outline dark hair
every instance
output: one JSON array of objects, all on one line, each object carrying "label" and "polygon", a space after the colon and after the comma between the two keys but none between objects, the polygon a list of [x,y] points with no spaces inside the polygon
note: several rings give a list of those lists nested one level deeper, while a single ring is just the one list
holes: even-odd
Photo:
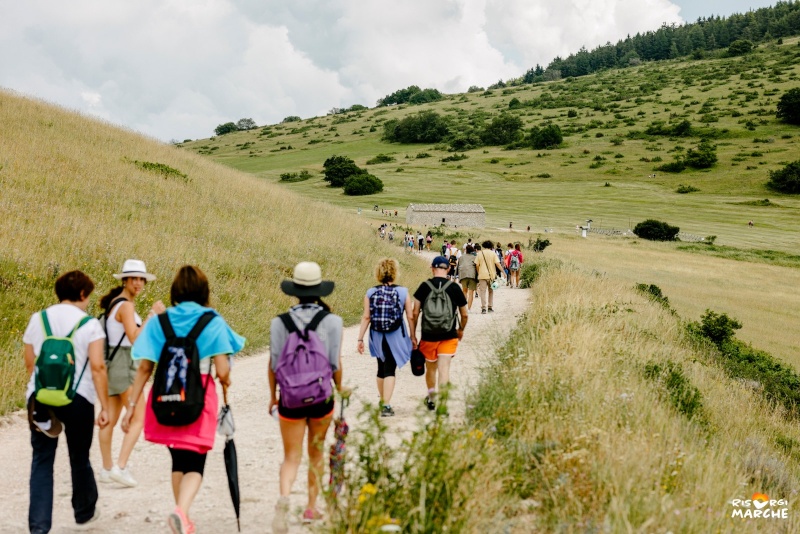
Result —
[{"label": "dark hair", "polygon": [[190,265],[185,265],[179,269],[171,286],[170,295],[172,305],[176,305],[184,302],[194,302],[203,306],[208,306],[210,293],[208,280],[205,274],[197,267]]},{"label": "dark hair", "polygon": [[330,312],[331,310],[329,306],[318,296],[307,296],[305,297],[298,297],[300,304],[306,304],[315,303],[319,305],[326,311]]},{"label": "dark hair", "polygon": [[513,244],[512,243],[508,243],[508,248],[513,248]]},{"label": "dark hair", "polygon": [[491,249],[493,248],[493,244],[491,241],[487,240],[482,243],[482,247],[485,248]]},{"label": "dark hair", "polygon": [[109,307],[114,299],[120,295],[125,286],[121,285],[112,289],[105,295],[100,299],[99,304],[100,308],[106,311],[106,312],[110,311]]},{"label": "dark hair", "polygon": [[475,243],[474,248],[475,251],[481,250],[481,245],[477,243]]},{"label": "dark hair", "polygon": [[470,253],[474,252],[475,249],[474,248],[471,244],[468,244],[466,247],[466,253]]},{"label": "dark hair", "polygon": [[515,250],[520,251],[521,249],[520,244],[517,244],[514,246]]},{"label": "dark hair", "polygon": [[55,291],[59,301],[66,301],[77,302],[89,296],[93,291],[95,286],[92,280],[84,273],[78,270],[73,270],[62,275],[55,281]]}]

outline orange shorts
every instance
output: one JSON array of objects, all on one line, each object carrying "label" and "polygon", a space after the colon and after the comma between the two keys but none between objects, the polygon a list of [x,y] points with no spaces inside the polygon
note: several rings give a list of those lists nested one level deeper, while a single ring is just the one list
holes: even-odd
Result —
[{"label": "orange shorts", "polygon": [[442,341],[419,341],[419,349],[422,353],[426,361],[433,363],[438,361],[439,354],[455,356],[459,340],[456,338]]}]

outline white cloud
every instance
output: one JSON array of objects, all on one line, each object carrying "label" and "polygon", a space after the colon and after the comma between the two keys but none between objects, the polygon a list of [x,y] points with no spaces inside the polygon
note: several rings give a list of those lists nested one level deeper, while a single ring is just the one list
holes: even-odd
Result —
[{"label": "white cloud", "polygon": [[282,3],[259,0],[141,0],[137,2],[77,0],[66,2],[0,0],[0,85],[96,115],[161,139],[209,137],[216,125],[248,116],[260,124],[279,121],[287,115],[309,116],[356,103],[371,105],[379,98],[410,83],[451,93],[517,76],[536,63],[547,64],[554,57],[622,38],[627,34],[657,28],[663,22],[679,22],[678,7],[666,0],[478,0],[409,0],[405,2],[333,0]]}]

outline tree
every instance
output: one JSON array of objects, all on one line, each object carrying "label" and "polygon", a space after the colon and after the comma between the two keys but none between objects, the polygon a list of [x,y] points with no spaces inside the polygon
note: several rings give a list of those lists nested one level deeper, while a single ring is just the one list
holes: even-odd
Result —
[{"label": "tree", "polygon": [[671,241],[675,240],[680,230],[679,227],[672,226],[665,222],[649,219],[639,223],[634,227],[633,232],[639,237],[645,239],[657,241]]},{"label": "tree", "polygon": [[301,117],[297,116],[286,116],[282,121],[282,123],[298,122],[302,120]]},{"label": "tree", "polygon": [[443,99],[443,94],[436,89],[432,89],[428,88],[415,93],[408,98],[408,102],[412,104],[419,104],[438,101]]},{"label": "tree", "polygon": [[357,166],[353,160],[345,156],[330,156],[323,164],[325,178],[323,179],[329,182],[332,187],[340,187],[344,186],[346,181],[350,176],[365,172]]},{"label": "tree", "polygon": [[217,126],[214,131],[218,136],[233,132],[238,131],[238,128],[236,124],[232,122],[228,122]]},{"label": "tree", "polygon": [[237,129],[241,131],[245,131],[257,128],[257,126],[254,120],[250,118],[241,118],[236,124]]},{"label": "tree", "polygon": [[697,149],[689,149],[683,161],[686,166],[698,169],[711,168],[718,160],[716,153],[716,146],[711,144],[708,140],[702,140],[696,148]]},{"label": "tree", "polygon": [[344,192],[346,195],[355,196],[368,195],[378,193],[383,190],[383,182],[378,178],[371,174],[364,172],[350,176],[345,182],[344,187]]},{"label": "tree", "polygon": [[750,41],[746,39],[739,39],[731,43],[728,48],[728,54],[731,56],[738,56],[745,55],[751,52],[754,48],[754,44]]},{"label": "tree", "polygon": [[421,91],[420,87],[413,85],[407,88],[398,90],[377,101],[379,106],[384,106],[394,104],[400,104],[408,102],[413,95]]},{"label": "tree", "polygon": [[395,120],[391,120],[384,123],[384,130],[383,139],[391,142],[410,143],[434,143],[442,141],[450,133],[449,127],[444,118],[437,113],[432,111],[425,111],[417,114],[410,115],[399,121]]},{"label": "tree", "polygon": [[505,145],[515,142],[519,137],[519,133],[523,125],[522,120],[515,115],[503,113],[493,119],[491,123],[486,126],[481,134],[481,137],[485,145]]},{"label": "tree", "polygon": [[537,127],[533,127],[526,139],[534,149],[549,149],[558,147],[563,141],[562,133],[559,127],[554,124],[549,124],[541,128]]},{"label": "tree", "polygon": [[795,125],[800,125],[800,88],[792,88],[782,95],[777,105],[777,118],[782,120],[787,123]]},{"label": "tree", "polygon": [[782,193],[793,194],[800,194],[800,159],[788,164],[782,169],[768,172],[770,177],[767,186],[771,189]]}]

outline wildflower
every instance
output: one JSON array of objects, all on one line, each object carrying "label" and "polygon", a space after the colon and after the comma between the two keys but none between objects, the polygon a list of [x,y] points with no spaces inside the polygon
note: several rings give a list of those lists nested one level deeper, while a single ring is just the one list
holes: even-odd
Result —
[{"label": "wildflower", "polygon": [[484,435],[482,431],[478,429],[472,429],[474,430],[470,431],[469,436],[474,439],[478,440],[482,439],[483,435]]},{"label": "wildflower", "polygon": [[358,500],[359,504],[363,504],[370,496],[377,494],[377,487],[370,483],[366,483],[360,490]]}]

